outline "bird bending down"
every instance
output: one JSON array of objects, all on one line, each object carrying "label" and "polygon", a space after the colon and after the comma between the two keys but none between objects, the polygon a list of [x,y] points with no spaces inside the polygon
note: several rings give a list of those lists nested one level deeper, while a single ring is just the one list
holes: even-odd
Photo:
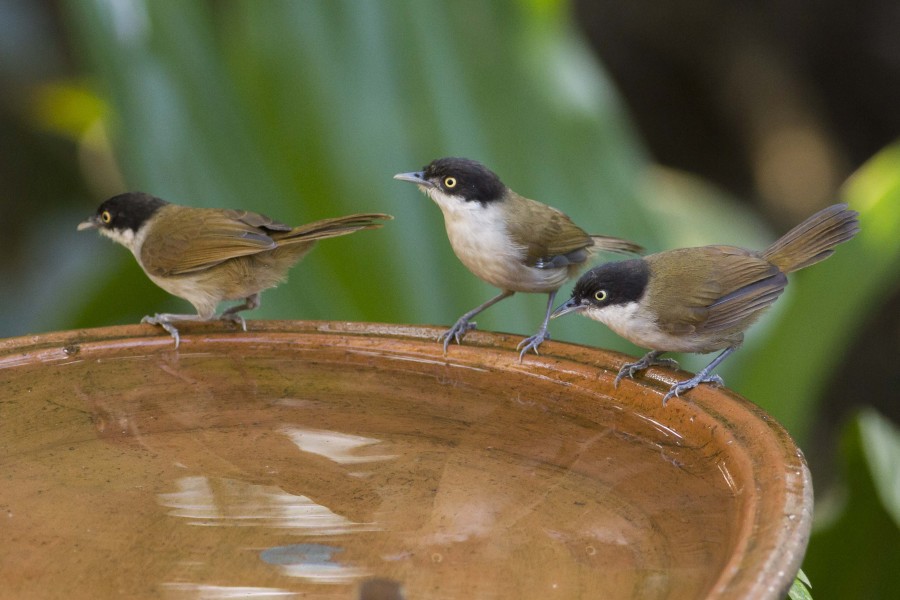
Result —
[{"label": "bird bending down", "polygon": [[853,238],[859,231],[858,214],[842,203],[822,210],[802,222],[762,252],[721,245],[670,250],[632,260],[603,264],[588,271],[577,281],[571,298],[552,313],[553,318],[576,311],[603,323],[623,338],[651,350],[638,361],[624,364],[616,375],[615,384],[653,365],[677,366],[674,360],[659,357],[665,352],[707,353],[723,351],[691,379],[675,383],[664,396],[663,403],[703,383],[723,384],[722,378],[712,372],[742,344],[745,331],[783,292],[788,282],[786,274],[808,267],[829,257],[837,245]]},{"label": "bird bending down", "polygon": [[519,195],[503,184],[497,175],[479,162],[462,158],[441,158],[433,161],[421,171],[397,174],[393,178],[413,183],[437,204],[443,213],[448,238],[457,257],[476,276],[501,290],[499,294],[464,314],[439,338],[446,353],[452,339],[459,344],[466,333],[476,327],[473,317],[516,292],[547,293],[548,301],[544,319],[537,333],[524,339],[518,346],[520,361],[530,349],[537,354],[539,345],[549,337],[548,325],[556,293],[563,284],[577,274],[591,256],[598,251],[638,253],[642,247],[623,239],[588,234],[557,209]]},{"label": "bird bending down", "polygon": [[162,313],[144,317],[142,322],[161,326],[174,338],[176,349],[180,343],[180,335],[174,321],[208,321],[214,318],[216,308],[221,301],[239,300],[243,302],[224,311],[218,318],[239,324],[246,332],[246,322],[240,312],[260,307],[260,292],[284,281],[290,268],[308,253],[318,240],[345,235],[361,230],[382,227],[379,221],[392,219],[390,215],[375,213],[358,214],[322,220],[294,228],[251,211],[189,207],[176,205],[142,192],[130,192],[115,196],[102,203],[93,216],[79,225],[78,230],[93,229],[129,249],[147,276],[162,289],[191,303],[197,311],[195,315]]}]

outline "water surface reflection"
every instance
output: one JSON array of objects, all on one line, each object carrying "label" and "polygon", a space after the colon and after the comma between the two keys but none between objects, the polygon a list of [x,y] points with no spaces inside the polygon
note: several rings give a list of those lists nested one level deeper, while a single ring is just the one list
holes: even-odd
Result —
[{"label": "water surface reflection", "polygon": [[[8,538],[27,551],[15,560],[56,583],[83,579],[91,590],[141,590],[137,595],[183,598],[282,597],[351,598],[364,580],[400,581],[410,597],[489,597],[548,598],[609,597],[609,589],[628,589],[629,597],[658,598],[674,587],[703,591],[728,553],[728,528],[738,511],[740,490],[722,476],[739,475],[720,448],[667,424],[598,401],[596,395],[546,379],[514,374],[500,381],[492,369],[450,369],[439,360],[346,365],[342,348],[317,352],[311,361],[244,354],[165,355],[79,361],[51,367],[60,373],[37,402],[11,404],[4,438],[17,445],[2,466],[11,485],[2,490]],[[43,560],[38,548],[79,548],[78,561]],[[355,354],[356,360],[375,361],[375,355]]]},{"label": "water surface reflection", "polygon": [[334,535],[356,531],[373,529],[372,524],[356,523],[303,495],[291,494],[273,486],[255,484],[233,479],[202,476],[186,476],[175,480],[176,491],[158,494],[159,503],[169,509],[168,515],[186,519],[186,524],[201,526],[223,526],[262,527],[284,529],[300,529],[307,535]]}]

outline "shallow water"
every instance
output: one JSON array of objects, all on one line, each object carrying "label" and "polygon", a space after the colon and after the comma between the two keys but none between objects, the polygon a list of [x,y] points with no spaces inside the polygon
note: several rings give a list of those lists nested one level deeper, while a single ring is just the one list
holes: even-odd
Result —
[{"label": "shallow water", "polygon": [[340,346],[322,349],[295,347],[272,354],[263,348],[195,353],[166,351],[94,357],[88,353],[48,364],[25,364],[0,371],[3,394],[0,406],[0,519],[0,593],[1,597],[356,598],[362,581],[376,577],[401,583],[407,598],[699,598],[714,584],[734,546],[743,492],[713,440],[714,430],[685,439],[677,429],[599,397],[596,391],[522,371],[518,375],[409,355],[394,356],[374,350]]}]

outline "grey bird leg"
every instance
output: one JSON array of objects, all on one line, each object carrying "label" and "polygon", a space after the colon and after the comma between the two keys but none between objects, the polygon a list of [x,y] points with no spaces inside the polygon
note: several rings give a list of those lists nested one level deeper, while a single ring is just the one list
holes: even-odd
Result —
[{"label": "grey bird leg", "polygon": [[237,313],[243,311],[256,309],[261,305],[260,294],[256,293],[246,298],[243,304],[238,305],[231,307],[223,312],[219,318],[222,320],[230,321],[241,326],[243,331],[247,331],[246,322],[243,316]]},{"label": "grey bird leg", "polygon": [[148,315],[142,318],[141,323],[145,323],[153,325],[158,325],[168,332],[175,339],[175,348],[178,349],[180,342],[180,336],[178,331],[171,321],[204,321],[209,320],[197,314],[192,315],[186,314],[156,313],[152,316]]},{"label": "grey bird leg", "polygon": [[674,369],[678,368],[678,363],[674,359],[666,358],[658,358],[664,351],[650,351],[639,360],[632,363],[625,363],[620,369],[614,381],[614,387],[617,388],[621,380],[625,377],[633,378],[634,374],[642,370],[644,370],[652,366],[666,366]]},{"label": "grey bird leg", "polygon": [[724,381],[719,375],[711,375],[712,371],[739,346],[733,346],[726,349],[716,357],[705,367],[690,379],[674,384],[663,398],[662,402],[664,406],[671,397],[678,397],[681,393],[692,389],[702,383],[711,383],[724,386]]},{"label": "grey bird leg", "polygon": [[473,317],[491,306],[504,299],[513,295],[515,291],[505,290],[503,292],[461,316],[451,328],[441,334],[437,338],[439,342],[443,340],[443,346],[444,354],[447,354],[449,344],[452,338],[459,344],[468,331],[476,328],[476,323],[470,321]]},{"label": "grey bird leg", "polygon": [[548,325],[553,308],[556,295],[558,290],[548,293],[548,302],[545,317],[540,328],[536,334],[521,341],[517,346],[517,350],[520,350],[519,362],[521,363],[525,354],[530,350],[534,350],[535,354],[539,354],[538,349],[539,345],[547,339],[551,339],[548,330]]}]

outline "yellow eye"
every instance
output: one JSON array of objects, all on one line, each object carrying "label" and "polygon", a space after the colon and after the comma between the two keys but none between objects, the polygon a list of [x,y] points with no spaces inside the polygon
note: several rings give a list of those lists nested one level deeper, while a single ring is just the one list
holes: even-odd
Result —
[{"label": "yellow eye", "polygon": [[443,182],[445,187],[449,189],[456,187],[457,183],[457,179],[451,176],[447,176],[449,177],[445,177]]},{"label": "yellow eye", "polygon": [[606,290],[599,290],[594,294],[594,298],[599,302],[603,302],[607,299],[608,295],[608,294]]},{"label": "yellow eye", "polygon": [[111,215],[109,211],[103,211],[100,216],[101,221],[105,224],[109,224],[111,221]]}]

